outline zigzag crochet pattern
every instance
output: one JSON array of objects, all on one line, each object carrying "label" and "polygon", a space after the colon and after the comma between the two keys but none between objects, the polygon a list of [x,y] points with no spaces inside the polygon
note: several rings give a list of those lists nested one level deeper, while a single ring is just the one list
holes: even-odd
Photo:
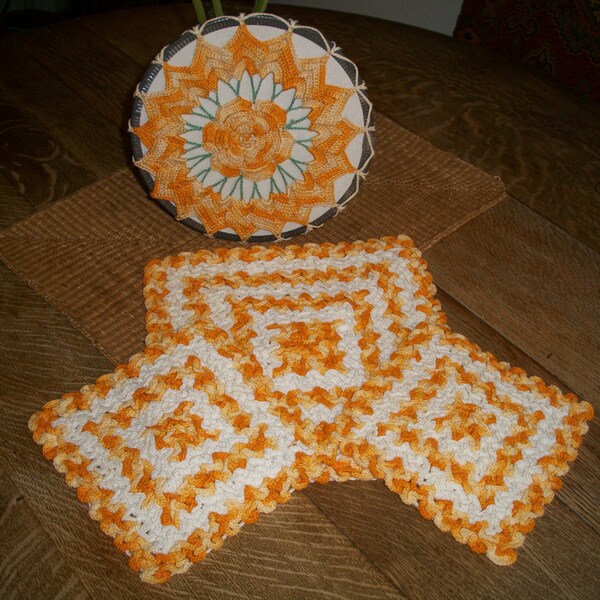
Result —
[{"label": "zigzag crochet pattern", "polygon": [[145,278],[148,336],[146,350],[92,385],[48,403],[29,420],[34,437],[99,523],[146,582],[163,582],[222,545],[224,539],[313,482],[377,478],[454,538],[499,564],[512,564],[524,537],[558,489],[593,414],[591,405],[501,362],[448,329],[424,261],[410,239],[401,237],[363,242],[279,247],[252,247],[181,254],[147,264]]},{"label": "zigzag crochet pattern", "polygon": [[152,196],[185,224],[209,235],[232,240],[269,241],[301,234],[335,216],[357,192],[373,155],[373,110],[357,67],[317,30],[273,15],[260,13],[235,17],[217,17],[187,32],[159,53],[136,90],[130,127],[135,161]]}]

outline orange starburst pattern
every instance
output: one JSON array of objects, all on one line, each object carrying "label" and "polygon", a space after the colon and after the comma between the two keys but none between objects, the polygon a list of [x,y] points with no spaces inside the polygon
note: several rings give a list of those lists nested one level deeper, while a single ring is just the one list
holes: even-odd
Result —
[{"label": "orange starburst pattern", "polygon": [[146,427],[145,434],[152,432],[154,436],[154,442],[157,450],[170,449],[172,454],[169,460],[176,461],[183,461],[186,457],[188,447],[200,446],[207,439],[218,440],[219,431],[205,431],[202,426],[203,419],[192,411],[194,404],[188,400],[180,403],[174,411],[166,414],[155,424]]},{"label": "orange starburst pattern", "polygon": [[279,346],[274,355],[281,359],[281,365],[273,370],[274,377],[291,372],[303,376],[313,369],[322,375],[331,369],[343,373],[348,371],[343,364],[343,359],[346,353],[339,350],[338,344],[342,339],[336,330],[336,326],[343,324],[342,320],[323,322],[314,320],[307,322],[272,323],[265,328],[276,333],[271,339]]},{"label": "orange starburst pattern", "polygon": [[[137,92],[139,103],[131,124],[138,146],[134,150],[137,166],[152,178],[152,197],[175,205],[178,220],[201,227],[207,234],[246,240],[287,237],[307,230],[320,217],[334,215],[357,190],[372,155],[371,135],[371,107],[355,67],[315,31],[264,14],[259,26],[248,18],[213,20],[188,35],[187,44],[167,60],[164,51],[150,71],[153,80]],[[217,21],[220,25],[216,32],[210,28]],[[309,30],[314,40],[304,37]]]},{"label": "orange starburst pattern", "polygon": [[461,395],[457,394],[453,401],[447,405],[448,411],[442,416],[434,419],[437,430],[443,430],[444,426],[450,430],[453,441],[460,441],[466,438],[470,440],[473,449],[478,450],[481,446],[481,441],[483,437],[491,435],[491,431],[489,426],[496,422],[496,416],[492,414],[487,414],[479,407],[475,404],[465,401]]}]

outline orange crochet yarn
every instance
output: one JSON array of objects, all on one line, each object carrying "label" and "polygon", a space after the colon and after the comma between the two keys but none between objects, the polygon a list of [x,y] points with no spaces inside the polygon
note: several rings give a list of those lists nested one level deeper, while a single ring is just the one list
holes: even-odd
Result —
[{"label": "orange crochet yarn", "polygon": [[409,238],[401,237],[352,243],[238,248],[186,253],[149,263],[145,272],[148,335],[146,350],[90,386],[47,404],[29,420],[35,439],[89,507],[92,515],[147,582],[162,582],[200,560],[243,526],[288,500],[292,492],[319,481],[378,478],[442,530],[498,564],[512,564],[525,537],[558,489],[593,414],[590,405],[498,360],[448,329],[425,264]]},{"label": "orange crochet yarn", "polygon": [[318,32],[270,15],[262,14],[236,18],[226,17],[211,20],[181,37],[175,44],[164,49],[150,68],[138,90],[131,123],[136,164],[144,174],[154,197],[175,206],[177,218],[209,234],[230,239],[274,239],[298,234],[334,215],[356,192],[372,155],[372,108],[355,66]]}]

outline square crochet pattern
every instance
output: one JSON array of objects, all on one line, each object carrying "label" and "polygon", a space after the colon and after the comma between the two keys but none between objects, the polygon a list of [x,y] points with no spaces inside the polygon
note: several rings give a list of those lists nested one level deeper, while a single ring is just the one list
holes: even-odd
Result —
[{"label": "square crochet pattern", "polygon": [[44,446],[44,455],[65,475],[68,484],[77,488],[78,499],[89,504],[90,516],[99,521],[103,531],[114,538],[115,545],[129,556],[131,568],[142,571],[142,578],[153,583],[164,581],[172,574],[185,571],[209,551],[219,547],[227,535],[235,534],[244,523],[256,521],[259,512],[269,512],[279,503],[287,501],[294,488],[305,487],[309,483],[307,449],[265,404],[254,401],[253,392],[243,381],[242,376],[200,336],[189,333],[166,349],[154,345],[84,389],[48,403],[29,421],[36,441]]},{"label": "square crochet pattern", "polygon": [[29,421],[36,440],[90,508],[90,513],[148,582],[161,582],[201,559],[239,529],[314,481],[378,478],[440,528],[498,564],[510,564],[537,516],[554,496],[592,416],[591,406],[503,363],[447,329],[425,262],[408,238],[400,237],[363,242],[263,248],[255,247],[182,254],[149,263],[146,270],[147,349],[80,392],[50,402]]},{"label": "square crochet pattern", "polygon": [[512,564],[517,558],[515,549],[523,544],[525,534],[534,528],[534,519],[542,514],[546,503],[550,502],[561,485],[560,477],[568,471],[568,462],[574,460],[593,411],[590,405],[547,385],[538,377],[527,377],[524,371],[502,363],[461,336],[442,330],[432,330],[412,336],[400,351],[403,357],[402,368],[388,392],[378,401],[353,412],[353,440],[340,439],[340,451],[353,457],[400,495],[405,503],[417,506],[423,516],[434,521],[441,530],[450,532],[456,540],[502,565]]},{"label": "square crochet pattern", "polygon": [[362,402],[373,402],[390,388],[390,382],[401,369],[399,349],[410,332],[429,326],[441,326],[444,319],[425,263],[409,237],[389,238],[364,242],[263,248],[259,247],[184,254],[149,263],[146,269],[147,344],[163,343],[174,338],[181,329],[193,323],[244,375],[246,383],[253,388],[257,400],[270,403],[282,420],[294,428],[296,437],[320,455],[322,471],[316,480],[323,483],[330,479],[344,481],[350,478],[372,478],[371,472],[347,457],[337,455],[337,439],[354,428],[351,413],[358,396]]}]

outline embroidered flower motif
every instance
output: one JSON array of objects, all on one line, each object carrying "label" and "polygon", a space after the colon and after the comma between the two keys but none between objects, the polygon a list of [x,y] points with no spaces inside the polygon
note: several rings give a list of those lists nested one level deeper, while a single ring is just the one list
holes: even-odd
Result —
[{"label": "embroidered flower motif", "polygon": [[316,30],[291,24],[277,17],[262,15],[209,21],[203,27],[184,34],[173,50],[166,48],[149,71],[136,98],[132,120],[135,161],[152,187],[151,196],[176,206],[177,218],[214,236],[242,239],[272,239],[301,232],[335,214],[356,192],[373,153],[371,142],[372,109],[355,66],[341,55],[338,48],[327,43]]},{"label": "embroidered flower motif", "polygon": [[309,150],[317,133],[310,129],[310,109],[303,106],[294,89],[285,90],[282,85],[274,82],[272,72],[262,79],[258,74],[251,76],[245,70],[240,80],[232,79],[227,82],[219,81],[217,91],[210,92],[209,97],[201,99],[190,115],[183,115],[186,132],[181,135],[186,141],[184,154],[190,175],[196,177],[207,187],[212,187],[224,200],[230,197],[248,202],[252,199],[269,200],[271,194],[287,193],[289,186],[298,181],[304,181],[304,174],[314,157]]}]

